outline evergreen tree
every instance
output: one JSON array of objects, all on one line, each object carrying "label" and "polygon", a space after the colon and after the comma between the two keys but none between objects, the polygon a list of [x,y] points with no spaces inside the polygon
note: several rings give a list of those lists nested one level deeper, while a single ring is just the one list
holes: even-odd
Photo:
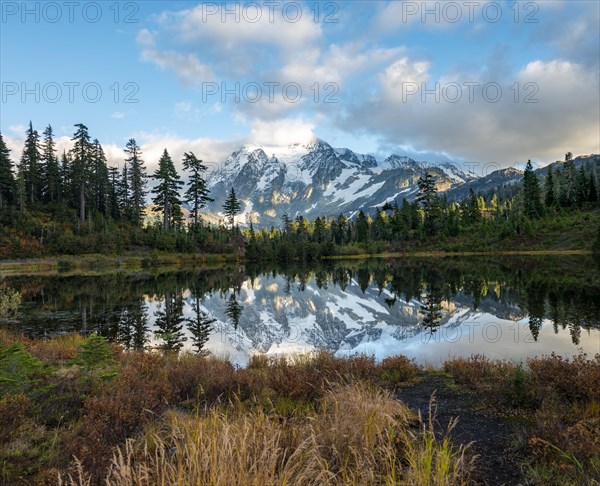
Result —
[{"label": "evergreen tree", "polygon": [[599,201],[598,194],[597,180],[596,178],[595,171],[592,167],[592,169],[589,180],[588,197],[589,202],[595,205]]},{"label": "evergreen tree", "polygon": [[74,205],[72,202],[73,189],[72,176],[72,165],[69,156],[64,149],[60,159],[59,168],[60,183],[58,199],[61,203],[68,205]]},{"label": "evergreen tree", "polygon": [[147,193],[146,188],[147,175],[144,163],[141,157],[142,153],[140,148],[136,143],[135,139],[130,139],[127,143],[124,151],[128,156],[125,160],[125,164],[128,165],[128,184],[129,190],[128,209],[128,213],[131,223],[138,227],[142,225],[144,217],[146,203],[145,198]]},{"label": "evergreen tree", "polygon": [[582,164],[578,173],[576,183],[576,199],[578,207],[583,207],[588,200],[589,183],[585,172],[583,164]]},{"label": "evergreen tree", "polygon": [[98,140],[94,139],[92,146],[91,164],[92,174],[91,189],[90,193],[91,197],[91,205],[99,212],[103,214],[108,214],[109,204],[109,188],[110,186],[107,162],[104,152]]},{"label": "evergreen tree", "polygon": [[440,214],[440,203],[434,178],[431,173],[427,173],[422,177],[420,177],[418,182],[419,192],[417,200],[422,206],[424,214],[424,226],[425,234],[429,236],[433,236],[437,233],[438,229]]},{"label": "evergreen tree", "polygon": [[348,227],[349,229],[348,218],[344,215],[340,213],[335,224],[334,235],[335,243],[339,245],[343,245],[350,242],[350,240],[348,237]]},{"label": "evergreen tree", "polygon": [[109,212],[111,216],[114,220],[118,220],[120,218],[119,199],[118,195],[119,187],[119,176],[118,167],[112,166],[108,168],[109,186],[108,202],[109,206]]},{"label": "evergreen tree", "polygon": [[236,196],[234,189],[232,187],[229,195],[223,205],[223,211],[226,218],[233,231],[234,226],[235,216],[241,212],[241,205],[239,201]]},{"label": "evergreen tree", "polygon": [[86,203],[87,187],[90,176],[92,161],[92,146],[87,127],[80,123],[75,125],[77,129],[72,139],[74,145],[70,152],[72,158],[73,170],[72,174],[73,178],[73,185],[78,189],[79,202],[78,200],[80,222],[84,224],[86,215]]},{"label": "evergreen tree", "polygon": [[5,143],[1,133],[0,134],[0,211],[7,208],[10,203],[14,202],[16,187],[13,169],[13,164],[10,158],[10,151]]},{"label": "evergreen tree", "polygon": [[210,317],[207,313],[203,312],[200,306],[200,298],[196,294],[193,306],[194,314],[193,318],[187,318],[188,328],[192,335],[192,341],[194,346],[196,347],[197,353],[201,355],[206,353],[204,347],[208,341],[210,335],[213,330],[213,325],[217,320]]},{"label": "evergreen tree", "polygon": [[208,196],[210,192],[207,187],[203,174],[206,172],[207,168],[192,152],[184,154],[183,165],[184,169],[190,172],[188,184],[188,188],[185,194],[184,202],[192,204],[192,215],[194,224],[199,224],[199,211],[209,202],[215,201]]},{"label": "evergreen tree", "polygon": [[324,243],[326,239],[326,229],[325,218],[318,217],[314,220],[313,227],[313,234],[316,242],[320,244]]},{"label": "evergreen tree", "polygon": [[552,166],[549,166],[545,181],[545,204],[548,209],[554,206],[556,201],[555,195],[555,191],[554,186],[555,186],[554,179],[554,175],[553,171]]},{"label": "evergreen tree", "polygon": [[38,132],[32,128],[31,120],[29,126],[26,132],[26,137],[20,165],[20,172],[22,173],[23,181],[25,185],[26,199],[29,203],[32,206],[41,199],[42,188],[41,177],[41,160],[39,136]]},{"label": "evergreen tree", "polygon": [[117,187],[117,196],[119,211],[122,216],[129,221],[131,220],[130,213],[130,190],[129,185],[130,179],[128,175],[128,168],[127,164],[124,164],[119,181]]},{"label": "evergreen tree", "polygon": [[480,223],[482,216],[480,209],[478,199],[475,193],[472,188],[469,191],[469,197],[462,201],[461,205],[462,211],[462,219],[464,223],[468,225]]},{"label": "evergreen tree", "polygon": [[531,218],[536,218],[541,216],[543,211],[540,192],[539,182],[533,168],[531,161],[529,159],[523,177],[523,197],[524,211],[525,215]]},{"label": "evergreen tree", "polygon": [[569,152],[565,156],[565,160],[561,182],[560,201],[562,207],[570,207],[576,203],[577,195],[576,171],[571,152]]},{"label": "evergreen tree", "polygon": [[60,172],[58,160],[55,154],[55,143],[53,137],[53,131],[51,125],[48,125],[43,133],[44,139],[42,149],[42,160],[43,164],[42,168],[42,172],[44,183],[42,186],[43,198],[45,202],[53,203],[58,200],[60,189]]},{"label": "evergreen tree", "polygon": [[22,155],[19,164],[17,168],[16,186],[16,196],[20,212],[23,213],[25,209],[25,206],[27,198],[27,158]]},{"label": "evergreen tree", "polygon": [[183,184],[166,149],[165,149],[159,161],[159,165],[156,171],[152,177],[159,182],[152,192],[155,196],[153,200],[154,206],[153,211],[163,215],[163,229],[168,230],[174,227],[181,218],[181,202],[179,198],[179,190]]},{"label": "evergreen tree", "polygon": [[282,216],[281,215],[281,220],[283,224],[283,228],[284,234],[286,239],[289,239],[291,235],[292,223],[292,221],[287,212],[284,212]]},{"label": "evergreen tree", "polygon": [[365,243],[368,241],[369,229],[369,223],[363,211],[361,209],[357,215],[356,224],[356,238],[359,243]]}]

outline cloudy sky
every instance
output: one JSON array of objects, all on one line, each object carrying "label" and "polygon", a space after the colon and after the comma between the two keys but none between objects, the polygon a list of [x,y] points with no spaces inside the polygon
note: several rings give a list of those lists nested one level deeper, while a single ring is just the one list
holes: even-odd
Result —
[{"label": "cloudy sky", "polygon": [[122,148],[131,136],[143,145],[146,162],[152,169],[164,147],[177,159],[190,149],[207,162],[217,163],[245,143],[276,145],[303,142],[316,135],[334,145],[382,157],[394,153],[410,155],[420,160],[493,163],[508,166],[532,159],[541,165],[561,158],[567,150],[577,154],[600,153],[600,2],[561,0],[530,2],[395,1],[291,2],[285,0],[260,2],[1,2],[1,65],[2,99],[0,129],[17,159],[21,150],[24,130],[30,119],[40,133],[49,122],[65,147],[78,121],[88,125],[91,135],[100,140],[113,164],[123,159]]}]

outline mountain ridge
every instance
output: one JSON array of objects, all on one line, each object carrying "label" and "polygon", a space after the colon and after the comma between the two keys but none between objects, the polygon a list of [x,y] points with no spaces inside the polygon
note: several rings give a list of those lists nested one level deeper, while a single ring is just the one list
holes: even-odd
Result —
[{"label": "mountain ridge", "polygon": [[[380,161],[371,155],[357,153],[347,148],[335,148],[323,140],[316,138],[307,143],[296,143],[285,146],[247,144],[235,151],[208,178],[207,183],[214,200],[205,210],[209,220],[222,221],[221,207],[232,186],[242,204],[242,212],[235,220],[240,225],[252,223],[258,227],[278,226],[284,213],[293,217],[302,216],[313,219],[319,216],[335,216],[342,214],[352,217],[360,210],[371,212],[387,203],[400,202],[405,198],[411,203],[418,195],[418,180],[426,171],[434,174],[438,191],[450,200],[460,200],[472,190],[477,193],[485,193],[498,189],[512,191],[522,179],[523,172],[513,167],[496,170],[482,177],[469,170],[463,171],[455,163],[418,161],[405,155],[392,154]],[[576,157],[576,167],[583,163],[593,163],[600,167],[600,155]],[[536,170],[539,175],[545,175],[547,167]]]}]

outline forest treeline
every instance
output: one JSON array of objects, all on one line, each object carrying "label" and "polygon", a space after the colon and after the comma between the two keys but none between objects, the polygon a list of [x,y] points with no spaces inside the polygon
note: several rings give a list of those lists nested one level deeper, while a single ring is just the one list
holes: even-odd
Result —
[{"label": "forest treeline", "polygon": [[[223,207],[224,221],[220,224],[207,223],[202,217],[202,209],[212,200],[206,181],[207,167],[191,152],[183,154],[182,166],[188,183],[184,182],[166,148],[153,175],[147,173],[142,150],[133,138],[126,143],[121,168],[109,166],[102,146],[82,123],[75,125],[71,150],[58,154],[52,126],[48,125],[41,135],[29,123],[20,159],[15,162],[0,133],[0,258],[61,254],[118,253],[130,250],[155,250],[173,252],[234,253],[252,260],[311,260],[326,256],[411,250],[420,247],[430,249],[483,250],[490,241],[515,242],[520,246],[535,245],[541,233],[559,233],[577,224],[588,226],[598,218],[599,195],[595,163],[576,169],[571,153],[566,154],[564,164],[557,171],[550,167],[543,181],[538,179],[530,161],[526,166],[522,184],[512,192],[477,194],[472,191],[462,201],[450,201],[438,193],[434,176],[425,172],[419,181],[419,195],[413,203],[405,200],[377,208],[373,215],[360,211],[350,216],[320,217],[310,221],[301,215],[294,217],[284,214],[280,227],[255,229],[252,224],[242,229],[236,224],[236,217],[241,211],[241,203],[232,187]],[[150,218],[147,213],[147,196],[152,202]],[[188,209],[190,215],[184,219],[184,207]]]},{"label": "forest treeline", "polygon": [[[412,204],[405,199],[400,204],[396,201],[376,209],[374,215],[366,214],[361,210],[351,218],[341,215],[336,218],[319,217],[312,221],[300,216],[293,219],[285,214],[282,219],[282,228],[256,231],[252,226],[244,231],[247,244],[247,257],[251,259],[313,259],[325,256],[401,251],[417,248],[459,250],[485,250],[485,241],[503,241],[534,246],[536,233],[549,228],[557,233],[568,230],[576,223],[591,221],[600,204],[595,166],[575,168],[572,153],[567,153],[562,168],[555,171],[550,166],[544,181],[540,181],[529,160],[524,171],[523,183],[510,196],[501,200],[497,193],[477,194],[472,190],[462,201],[450,201],[437,191],[435,178],[427,172],[419,180],[419,195]],[[589,242],[575,241],[583,250]],[[596,245],[600,241],[599,226]]]}]

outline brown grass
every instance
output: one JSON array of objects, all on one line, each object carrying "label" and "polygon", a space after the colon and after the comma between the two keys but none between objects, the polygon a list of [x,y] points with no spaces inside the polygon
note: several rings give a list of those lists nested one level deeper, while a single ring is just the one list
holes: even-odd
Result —
[{"label": "brown grass", "polygon": [[[159,431],[150,429],[144,438],[129,441],[116,452],[106,480],[107,484],[139,486],[162,484],[230,486],[235,485],[277,485],[430,484],[443,485],[466,484],[472,465],[464,461],[464,448],[453,449],[448,440],[436,441],[432,429],[432,422],[413,432],[409,426],[416,421],[407,408],[388,393],[358,384],[335,387],[325,394],[317,410],[309,415],[301,415],[284,420],[278,415],[259,409],[249,413],[239,402],[223,407],[212,408],[196,415],[168,412]],[[85,483],[88,478],[80,464],[76,472],[65,482],[69,484]]]}]

